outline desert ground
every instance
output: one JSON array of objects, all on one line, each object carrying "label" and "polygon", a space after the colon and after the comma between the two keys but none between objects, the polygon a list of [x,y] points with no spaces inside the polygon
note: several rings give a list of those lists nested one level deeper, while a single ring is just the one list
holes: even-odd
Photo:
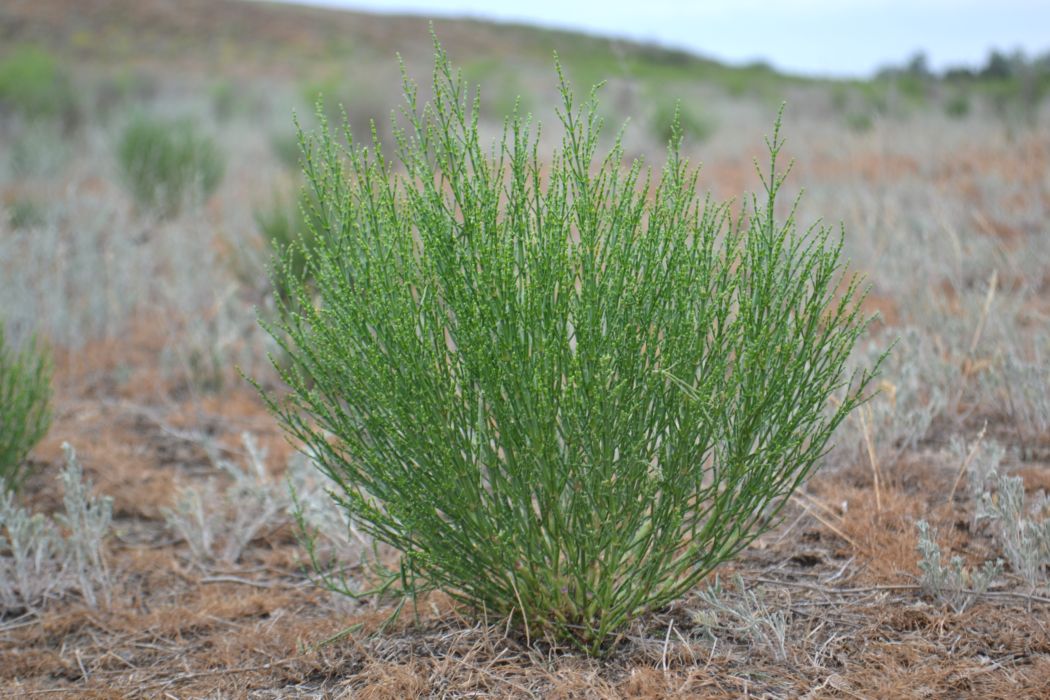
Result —
[{"label": "desert ground", "polygon": [[[344,105],[356,135],[374,118],[379,141],[400,98],[399,53],[408,74],[425,85],[434,53],[427,21],[225,0],[15,0],[0,7],[0,62],[31,55],[60,94],[53,106],[29,112],[0,87],[0,313],[12,343],[35,335],[49,346],[54,362],[52,427],[32,453],[18,506],[54,521],[58,538],[93,537],[100,560],[71,568],[42,553],[19,575],[7,523],[0,526],[0,696],[94,698],[668,698],[1050,698],[1050,367],[1050,100],[990,84],[896,78],[835,82],[780,75],[765,66],[730,67],[657,48],[515,26],[442,20],[433,29],[468,80],[481,86],[483,129],[493,137],[516,100],[545,125],[556,118],[555,50],[575,85],[607,82],[599,94],[611,130],[629,118],[622,137],[627,155],[661,163],[675,101],[681,104],[686,152],[701,167],[700,186],[720,199],[742,200],[760,186],[754,163],[783,101],[785,154],[794,161],[784,205],[801,193],[797,219],[843,225],[845,254],[872,285],[864,309],[876,315],[855,354],[858,367],[892,346],[875,397],[841,426],[820,470],[789,500],[781,524],[675,604],[635,620],[612,654],[600,659],[525,636],[499,619],[478,619],[436,593],[390,623],[396,600],[348,599],[317,586],[298,539],[289,482],[332,559],[351,567],[368,543],[347,535],[315,472],[287,439],[246,376],[281,391],[267,355],[277,350],[258,322],[276,313],[268,269],[274,228],[295,228],[299,173],[293,112],[307,130],[316,128],[313,103],[319,93]],[[215,189],[160,212],[144,205],[120,164],[119,143],[129,124],[144,118],[188,119],[222,157]],[[74,527],[60,475],[71,458],[81,465],[95,503],[111,498],[111,522],[96,533]],[[1007,508],[1007,490],[1019,488],[1021,507]]]}]

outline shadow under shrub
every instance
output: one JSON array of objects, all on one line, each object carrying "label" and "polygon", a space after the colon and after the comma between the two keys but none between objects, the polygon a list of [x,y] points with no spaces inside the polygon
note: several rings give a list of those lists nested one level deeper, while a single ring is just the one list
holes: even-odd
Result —
[{"label": "shadow under shrub", "polygon": [[49,355],[31,341],[17,351],[7,346],[3,323],[0,321],[0,491],[18,490],[25,476],[25,459],[29,452],[45,435],[50,425],[51,367]]},{"label": "shadow under shrub", "polygon": [[[697,195],[697,172],[679,157],[680,127],[656,183],[638,162],[625,166],[619,142],[604,157],[597,154],[601,125],[594,96],[580,107],[562,78],[562,146],[549,161],[540,163],[536,134],[519,114],[509,118],[503,139],[490,149],[477,135],[479,108],[439,47],[433,101],[421,107],[414,84],[405,80],[407,130],[397,132],[399,169],[374,149],[344,145],[326,128],[305,143],[303,166],[316,204],[317,237],[306,256],[307,285],[290,264],[277,268],[294,299],[269,330],[288,355],[288,365],[277,365],[290,394],[267,399],[283,425],[334,483],[333,497],[360,530],[402,552],[398,570],[383,573],[377,589],[414,596],[439,588],[484,616],[512,618],[525,635],[566,641],[594,655],[605,652],[632,617],[670,603],[776,523],[779,508],[825,454],[832,431],[863,398],[872,374],[845,376],[844,363],[866,324],[859,311],[857,279],[842,280],[841,242],[820,226],[800,234],[791,215],[784,223],[774,219],[774,204],[784,176],[775,167],[781,144],[777,124],[763,198],[753,198],[745,217]],[[363,593],[336,575],[325,581],[351,595]]]},{"label": "shadow under shrub", "polygon": [[161,216],[175,216],[189,201],[204,202],[220,184],[224,171],[224,164],[220,151],[212,139],[200,133],[195,123],[186,119],[170,120],[140,116],[134,118],[123,131],[117,153],[122,179],[138,206]]}]

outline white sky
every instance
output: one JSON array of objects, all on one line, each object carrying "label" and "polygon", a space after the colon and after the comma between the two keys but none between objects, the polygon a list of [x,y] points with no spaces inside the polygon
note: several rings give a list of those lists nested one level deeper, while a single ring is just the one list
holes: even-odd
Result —
[{"label": "white sky", "polygon": [[430,17],[454,16],[522,22],[656,42],[736,63],[762,59],[781,69],[801,73],[840,76],[865,76],[887,63],[899,64],[919,49],[925,50],[933,68],[962,64],[982,65],[990,49],[1024,49],[1029,55],[1050,51],[1050,0],[642,0],[530,0],[524,3],[477,0],[290,0],[307,4],[339,6],[367,11],[418,14]]}]

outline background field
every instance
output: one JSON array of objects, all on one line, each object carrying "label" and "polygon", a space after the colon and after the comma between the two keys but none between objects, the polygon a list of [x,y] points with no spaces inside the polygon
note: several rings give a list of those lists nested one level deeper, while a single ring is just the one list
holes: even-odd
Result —
[{"label": "background field", "polygon": [[[857,355],[860,364],[896,341],[875,399],[843,427],[825,466],[792,502],[783,524],[683,602],[635,622],[617,653],[601,662],[543,645],[528,647],[499,621],[471,622],[439,596],[382,630],[391,601],[336,599],[309,583],[292,523],[286,477],[296,483],[317,525],[339,531],[321,488],[238,370],[276,385],[266,354],[274,349],[256,321],[275,312],[267,274],[271,237],[297,226],[298,171],[293,112],[311,129],[316,96],[345,105],[355,137],[389,139],[389,115],[400,103],[399,52],[409,75],[426,85],[434,56],[427,21],[225,0],[16,0],[0,6],[0,312],[15,343],[37,334],[50,343],[56,360],[54,424],[35,452],[22,502],[42,514],[62,510],[62,443],[72,444],[97,493],[113,498],[113,526],[103,542],[108,572],[93,585],[58,580],[38,601],[0,600],[0,694],[84,697],[1050,697],[1050,512],[1040,490],[1050,489],[1050,126],[1048,66],[1003,55],[978,75],[933,76],[914,64],[867,81],[828,82],[778,74],[765,65],[734,67],[655,47],[523,27],[441,20],[433,28],[467,79],[481,85],[483,128],[494,137],[515,103],[553,128],[556,99],[555,49],[580,92],[599,80],[610,140],[623,120],[626,154],[660,165],[675,104],[680,101],[686,151],[703,166],[700,185],[717,197],[742,199],[761,185],[753,167],[783,101],[787,155],[795,160],[786,200],[804,189],[798,219],[843,222],[846,253],[873,285],[865,307],[879,314]],[[214,192],[159,213],[136,201],[119,165],[120,141],[129,122],[157,117],[190,120],[221,157],[223,174]],[[922,581],[917,524],[928,520],[944,561],[956,555],[968,571],[1002,558],[1003,568],[983,595],[961,595]],[[1024,477],[1025,506],[1013,520],[1001,513],[1006,474]],[[333,536],[325,550],[351,564],[366,543]],[[1023,575],[1017,548],[1033,547],[1034,569]]]}]

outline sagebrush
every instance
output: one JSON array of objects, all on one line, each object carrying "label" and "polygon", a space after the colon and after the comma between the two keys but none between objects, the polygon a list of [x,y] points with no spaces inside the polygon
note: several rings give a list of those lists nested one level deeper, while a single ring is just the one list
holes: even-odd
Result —
[{"label": "sagebrush", "polygon": [[510,617],[529,639],[544,635],[600,654],[633,617],[671,602],[773,525],[785,500],[819,462],[837,425],[864,399],[871,371],[848,375],[843,365],[866,325],[858,305],[861,283],[843,270],[840,238],[821,225],[799,232],[793,214],[779,221],[774,212],[785,174],[777,166],[782,144],[778,118],[762,195],[741,211],[698,195],[698,172],[679,156],[681,129],[677,126],[658,178],[639,162],[625,163],[619,139],[602,157],[596,92],[581,106],[562,76],[562,148],[544,163],[530,119],[515,112],[491,148],[478,135],[480,105],[438,47],[432,102],[420,106],[415,85],[405,80],[404,128],[395,128],[398,165],[386,160],[379,138],[362,147],[346,129],[340,140],[325,127],[305,144],[303,164],[313,198],[314,244],[305,254],[305,275],[289,263],[278,269],[278,284],[293,291],[285,312],[271,330],[291,361],[275,365],[290,389],[287,399],[269,398],[284,428],[307,449],[334,484],[333,497],[362,532],[402,553],[397,570],[380,570],[379,588],[413,596],[439,588],[482,615]]},{"label": "sagebrush", "polygon": [[921,573],[920,582],[923,591],[932,597],[948,605],[957,613],[962,613],[971,606],[983,595],[1002,572],[1002,561],[987,561],[978,569],[971,569],[965,566],[961,556],[952,556],[947,565],[944,564],[941,549],[936,540],[936,534],[926,521],[921,520],[917,522],[918,538],[917,547],[920,557],[918,564]]},{"label": "sagebrush", "polygon": [[18,505],[12,493],[0,494],[0,614],[37,607],[72,590],[78,591],[88,605],[94,607],[111,602],[113,581],[105,553],[104,541],[109,534],[112,521],[112,498],[95,496],[72,447],[63,444],[67,464],[57,477],[63,488],[63,511],[52,516],[36,513]]}]

